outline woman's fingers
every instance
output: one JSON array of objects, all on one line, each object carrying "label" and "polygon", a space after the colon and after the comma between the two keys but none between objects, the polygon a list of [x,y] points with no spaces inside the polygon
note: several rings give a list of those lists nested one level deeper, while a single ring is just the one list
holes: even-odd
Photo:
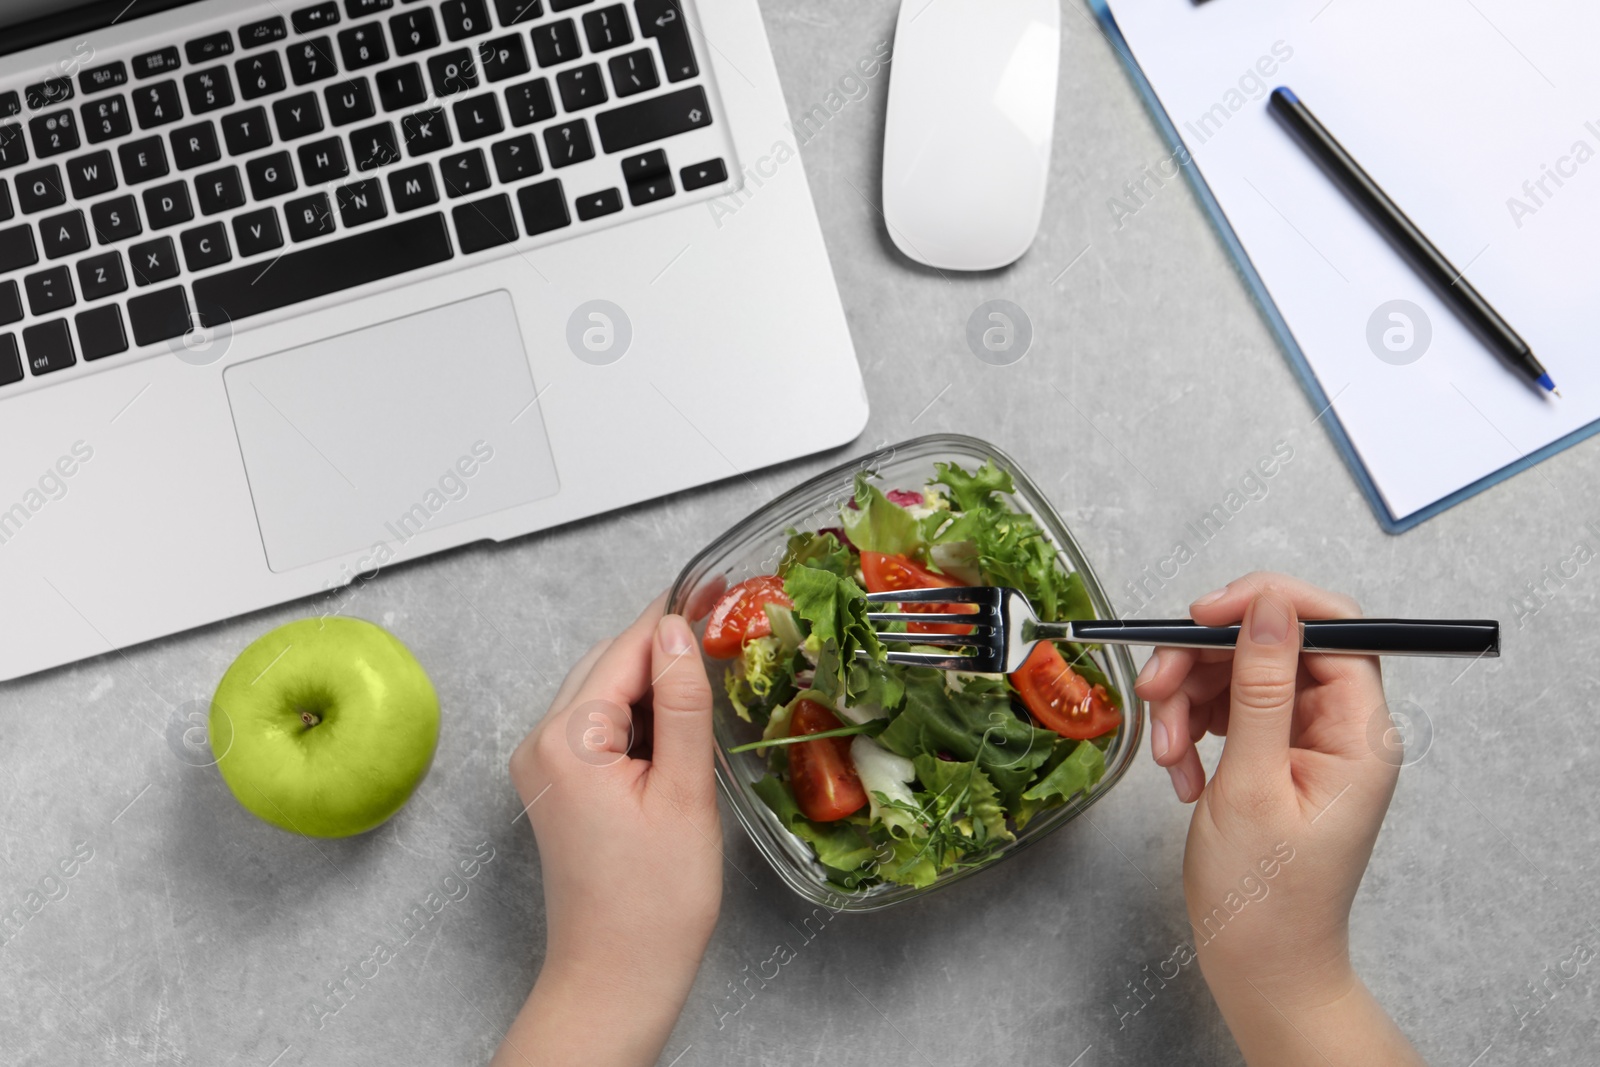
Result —
[{"label": "woman's fingers", "polygon": [[573,704],[580,704],[593,700],[606,700],[626,708],[641,700],[649,690],[651,679],[651,645],[656,626],[663,614],[666,597],[664,593],[650,603],[633,623],[617,636],[597,659],[589,673],[572,696]]},{"label": "woman's fingers", "polygon": [[1294,577],[1273,572],[1252,572],[1193,602],[1190,608],[1191,617],[1197,622],[1210,626],[1232,625],[1243,619],[1246,608],[1252,600],[1265,595],[1274,594],[1291,604],[1298,617],[1304,619],[1354,618],[1360,616],[1360,607],[1351,597],[1326,590]]},{"label": "woman's fingers", "polygon": [[1169,767],[1179,762],[1198,737],[1202,736],[1211,723],[1211,706],[1229,685],[1230,671],[1228,663],[1197,664],[1166,697],[1151,701],[1151,738],[1152,754],[1158,764]]},{"label": "woman's fingers", "polygon": [[680,616],[666,615],[655,629],[652,644],[652,671],[653,746],[650,777],[669,787],[671,796],[694,802],[712,803],[713,771],[712,691],[689,624]]}]

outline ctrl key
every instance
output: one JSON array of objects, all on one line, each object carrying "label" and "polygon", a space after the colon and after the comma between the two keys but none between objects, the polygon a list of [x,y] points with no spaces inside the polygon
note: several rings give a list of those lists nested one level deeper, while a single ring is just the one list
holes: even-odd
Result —
[{"label": "ctrl key", "polygon": [[138,345],[147,345],[181,336],[191,328],[188,300],[183,286],[173,286],[168,288],[140,294],[131,298],[127,306],[134,342]]},{"label": "ctrl key", "polygon": [[67,321],[63,318],[27,327],[22,333],[29,366],[35,377],[73,365],[76,359]]}]

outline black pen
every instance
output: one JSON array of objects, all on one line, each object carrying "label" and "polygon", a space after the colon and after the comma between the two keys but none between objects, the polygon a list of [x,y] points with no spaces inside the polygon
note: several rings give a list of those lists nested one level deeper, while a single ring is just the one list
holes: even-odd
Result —
[{"label": "black pen", "polygon": [[1549,393],[1560,395],[1547,371],[1534,356],[1531,348],[1487,302],[1374,181],[1289,88],[1280,86],[1270,96],[1268,108],[1284,123],[1299,142],[1416,269],[1489,347]]}]

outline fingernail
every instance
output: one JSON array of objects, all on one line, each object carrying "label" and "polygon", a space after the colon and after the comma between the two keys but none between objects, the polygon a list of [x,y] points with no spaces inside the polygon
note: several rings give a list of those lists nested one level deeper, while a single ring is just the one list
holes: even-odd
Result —
[{"label": "fingernail", "polygon": [[1174,790],[1179,800],[1186,802],[1188,798],[1187,789],[1187,778],[1182,764],[1167,768]]},{"label": "fingernail", "polygon": [[1263,597],[1253,602],[1249,608],[1250,614],[1249,631],[1252,641],[1258,644],[1273,645],[1283,642],[1288,634],[1288,615],[1282,605]]},{"label": "fingernail", "polygon": [[1168,730],[1161,721],[1155,721],[1152,726],[1151,734],[1152,750],[1153,757],[1158,763],[1166,755],[1169,745]]},{"label": "fingernail", "polygon": [[1154,678],[1159,671],[1160,663],[1160,651],[1153,653],[1144,665],[1136,679],[1136,688],[1143,685]]},{"label": "fingernail", "polygon": [[658,627],[658,631],[663,650],[670,655],[683,655],[693,646],[693,635],[686,621],[679,615],[668,615],[663,617]]},{"label": "fingernail", "polygon": [[1208,593],[1192,602],[1192,606],[1204,606],[1217,601],[1224,597],[1228,591],[1228,585]]}]

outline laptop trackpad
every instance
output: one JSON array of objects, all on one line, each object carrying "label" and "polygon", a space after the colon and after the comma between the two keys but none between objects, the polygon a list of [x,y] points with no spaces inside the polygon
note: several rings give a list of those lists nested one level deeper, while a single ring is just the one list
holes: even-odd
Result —
[{"label": "laptop trackpad", "polygon": [[376,566],[399,554],[404,544],[420,534],[555,494],[559,485],[514,309],[507,292],[497,291],[228,367],[224,378],[269,566],[278,572],[357,552]]}]

